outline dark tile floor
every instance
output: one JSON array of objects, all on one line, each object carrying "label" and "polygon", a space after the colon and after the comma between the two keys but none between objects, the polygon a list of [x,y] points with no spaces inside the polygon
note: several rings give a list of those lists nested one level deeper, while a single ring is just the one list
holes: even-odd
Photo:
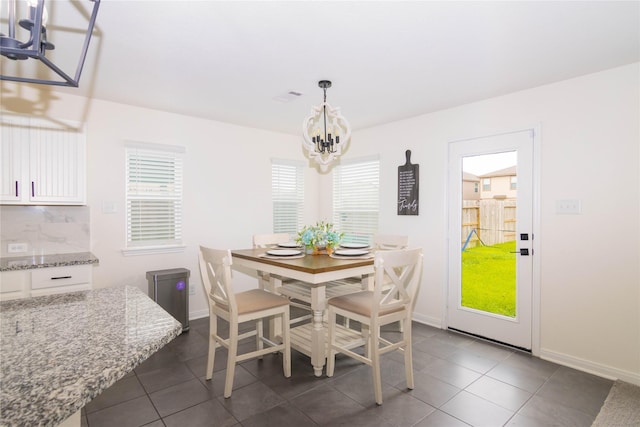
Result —
[{"label": "dark tile floor", "polygon": [[413,337],[415,388],[411,391],[406,389],[401,355],[397,352],[383,356],[382,373],[384,403],[378,407],[374,401],[370,368],[349,358],[338,356],[334,378],[314,377],[309,358],[292,350],[292,377],[283,378],[281,355],[271,354],[260,360],[245,361],[236,368],[233,395],[228,399],[222,397],[226,362],[226,350],[218,349],[212,382],[204,380],[207,355],[208,318],[191,321],[191,330],[177,338],[87,405],[82,414],[83,426],[125,427],[130,426],[170,427],[227,426],[420,426],[591,426],[612,385],[612,381],[538,359],[527,354],[467,336],[414,323]]}]

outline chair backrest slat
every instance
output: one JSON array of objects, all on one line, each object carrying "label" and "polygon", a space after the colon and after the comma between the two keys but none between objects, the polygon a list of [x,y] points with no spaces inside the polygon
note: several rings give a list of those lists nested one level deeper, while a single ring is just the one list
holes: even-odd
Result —
[{"label": "chair backrest slat", "polygon": [[290,241],[290,237],[288,233],[275,233],[271,234],[257,234],[253,235],[253,248],[264,248],[282,243],[286,243]]},{"label": "chair backrest slat", "polygon": [[408,236],[404,235],[378,234],[373,235],[373,245],[375,249],[386,250],[403,249],[407,248],[408,244]]},{"label": "chair backrest slat", "polygon": [[374,263],[375,268],[374,291],[374,300],[373,315],[377,316],[380,311],[408,305],[412,312],[420,285],[422,273],[423,256],[420,248],[398,250],[382,251],[376,252]]},{"label": "chair backrest slat", "polygon": [[221,250],[208,248],[200,246],[199,258],[201,278],[210,299],[214,304],[229,312],[233,312],[237,311],[235,296],[232,288],[231,271],[232,259],[230,250]]}]

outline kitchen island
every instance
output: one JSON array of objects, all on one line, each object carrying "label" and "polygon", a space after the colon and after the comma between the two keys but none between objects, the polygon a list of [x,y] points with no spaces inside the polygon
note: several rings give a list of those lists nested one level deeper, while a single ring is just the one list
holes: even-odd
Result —
[{"label": "kitchen island", "polygon": [[68,419],[80,421],[79,414],[82,407],[181,333],[182,325],[136,287],[116,287],[0,302],[0,364],[0,426],[55,426]]}]

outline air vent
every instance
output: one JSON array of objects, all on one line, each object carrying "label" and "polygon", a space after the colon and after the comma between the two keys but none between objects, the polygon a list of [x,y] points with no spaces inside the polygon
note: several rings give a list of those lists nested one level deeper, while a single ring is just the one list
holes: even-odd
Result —
[{"label": "air vent", "polygon": [[273,98],[274,100],[282,103],[286,103],[290,102],[299,97],[302,96],[302,93],[297,91],[291,90],[284,94],[280,95],[277,96]]}]

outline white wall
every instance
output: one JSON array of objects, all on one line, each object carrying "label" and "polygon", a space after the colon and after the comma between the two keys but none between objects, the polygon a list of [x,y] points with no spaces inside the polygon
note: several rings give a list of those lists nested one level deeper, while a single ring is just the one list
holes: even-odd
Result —
[{"label": "white wall", "polygon": [[[425,254],[425,270],[420,298],[416,308],[416,318],[435,325],[445,325],[447,210],[447,146],[450,141],[539,126],[542,132],[540,151],[540,229],[535,233],[539,243],[540,331],[540,356],[600,374],[640,383],[640,161],[640,65],[634,64],[509,95],[363,130],[354,133],[349,155],[356,156],[380,152],[382,168],[382,201],[381,228],[387,232],[408,233],[411,237],[411,245],[422,246]],[[420,164],[420,216],[396,216],[397,166],[404,164],[405,149],[412,150],[412,163]],[[556,199],[579,199],[582,203],[582,215],[556,215]]]},{"label": "white wall", "polygon": [[[89,121],[89,203],[92,207],[92,250],[100,259],[101,268],[94,273],[96,286],[109,286],[131,283],[146,289],[145,272],[151,270],[178,267],[191,269],[191,283],[197,285],[197,295],[189,300],[192,316],[209,315],[203,295],[197,262],[197,248],[199,244],[221,248],[250,248],[252,233],[272,231],[271,186],[271,158],[285,158],[302,159],[302,150],[297,137],[187,117],[104,102],[93,101]],[[142,141],[185,146],[184,181],[183,238],[187,247],[185,253],[123,257],[125,213],[124,198],[124,156],[123,141],[128,139]],[[119,208],[117,214],[103,214],[100,207],[104,201],[115,201]],[[257,280],[236,274],[240,289],[255,287]],[[310,168],[305,179],[310,189],[314,188],[316,177]],[[318,206],[314,199],[309,199],[307,207],[310,218]]]},{"label": "white wall", "polygon": [[[134,285],[147,292],[146,271],[182,267],[191,270],[190,283],[196,287],[196,295],[190,297],[190,311],[192,317],[208,316],[208,306],[203,295],[197,262],[197,248],[200,244],[223,248],[246,248],[251,246],[252,233],[272,231],[271,176],[271,158],[304,160],[299,137],[271,132],[96,100],[91,100],[57,93],[49,102],[47,116],[59,119],[83,120],[87,122],[88,195],[87,199],[91,217],[91,250],[100,260],[93,273],[93,287]],[[126,140],[185,146],[183,239],[187,249],[183,252],[151,255],[123,256],[122,250],[125,246],[125,157],[124,144]],[[315,221],[318,208],[317,173],[309,167],[305,175],[307,192],[305,217],[308,222]],[[241,274],[235,274],[240,290],[255,287],[257,279]],[[115,203],[117,213],[103,213],[102,208],[104,202]]]},{"label": "white wall", "polygon": [[[640,140],[639,63],[526,91],[354,132],[346,157],[350,158],[380,153],[381,165],[381,232],[409,234],[412,245],[423,247],[425,258],[423,284],[415,315],[418,320],[440,326],[445,324],[445,302],[447,274],[447,146],[450,141],[536,126],[541,128],[540,229],[535,234],[540,243],[540,351],[541,357],[640,384]],[[197,286],[197,295],[190,299],[192,316],[207,315],[196,261],[197,244],[236,248],[249,247],[252,233],[271,230],[270,161],[272,157],[303,159],[299,136],[280,134],[95,100],[63,95],[47,101],[47,116],[88,122],[88,202],[91,209],[92,252],[101,260],[93,275],[96,287],[133,284],[146,291],[145,271],[182,266],[191,270],[191,282]],[[133,140],[186,146],[184,236],[187,247],[185,253],[124,257],[121,252],[125,242],[124,194],[124,140]],[[397,167],[405,163],[405,149],[412,149],[412,162],[420,165],[420,216],[396,216]],[[307,212],[306,223],[328,216],[330,175],[321,175],[310,167],[306,173]],[[579,216],[555,215],[555,201],[561,199],[581,199],[583,212]],[[239,273],[235,275],[242,287],[255,286],[255,280]],[[116,202],[117,214],[102,213],[102,202]]]}]

